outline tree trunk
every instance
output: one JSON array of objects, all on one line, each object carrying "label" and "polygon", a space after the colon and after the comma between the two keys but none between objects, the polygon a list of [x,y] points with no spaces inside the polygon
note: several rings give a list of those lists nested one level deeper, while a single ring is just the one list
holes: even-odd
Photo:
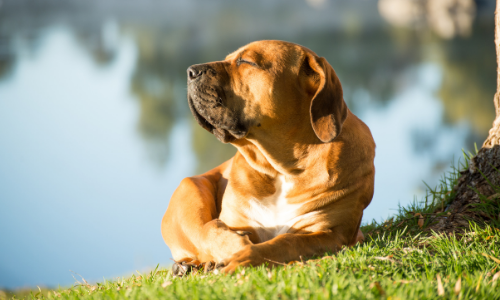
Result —
[{"label": "tree trunk", "polygon": [[500,145],[500,0],[497,0],[496,6],[495,17],[495,44],[497,60],[497,90],[493,100],[494,102],[496,113],[496,117],[493,123],[493,125],[489,132],[489,136],[485,141],[482,148],[490,148],[496,145]]},{"label": "tree trunk", "polygon": [[[496,112],[496,117],[490,130],[489,135],[475,157],[471,158],[468,169],[461,172],[461,176],[453,190],[455,197],[445,210],[448,216],[439,219],[438,223],[430,227],[430,229],[439,232],[460,232],[467,228],[470,220],[489,222],[493,220],[499,225],[500,217],[499,210],[500,202],[500,164],[500,0],[497,0],[496,4],[495,19],[495,43],[497,59],[497,90],[493,100]],[[479,209],[480,205],[489,205],[490,209],[489,212]]]}]

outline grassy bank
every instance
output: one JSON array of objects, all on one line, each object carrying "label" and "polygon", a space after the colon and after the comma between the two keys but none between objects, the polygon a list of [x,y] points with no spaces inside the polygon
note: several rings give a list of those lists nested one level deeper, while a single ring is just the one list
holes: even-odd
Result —
[{"label": "grassy bank", "polygon": [[[437,188],[428,190],[428,194],[424,201],[400,209],[398,214],[382,223],[373,223],[362,228],[366,236],[366,242],[362,245],[344,249],[335,255],[328,255],[304,262],[295,262],[271,270],[264,267],[240,269],[236,275],[208,274],[191,274],[183,278],[173,278],[169,270],[155,270],[147,274],[141,274],[95,284],[88,284],[83,281],[74,287],[48,291],[34,292],[29,297],[49,299],[121,299],[125,298],[146,299],[375,299],[500,299],[500,231],[495,223],[472,224],[470,228],[459,236],[448,233],[437,234],[429,230],[429,226],[441,217],[446,217],[446,212],[442,210],[453,197],[452,187],[458,178],[458,170],[467,167],[467,158],[464,163],[445,175]],[[498,208],[498,202],[492,202],[493,207],[477,207],[486,211]]]},{"label": "grassy bank", "polygon": [[457,240],[455,236],[443,236],[432,235],[428,237],[410,235],[404,229],[396,233],[380,234],[364,244],[349,249],[345,249],[336,255],[305,262],[299,262],[269,270],[264,267],[242,269],[237,275],[193,274],[183,278],[173,278],[168,270],[157,270],[147,274],[89,285],[84,284],[67,289],[61,289],[32,296],[53,299],[120,299],[124,298],[145,299],[335,299],[433,299],[440,297],[448,299],[500,299],[500,293],[500,259],[500,230],[489,227],[480,228],[476,226],[461,240]]}]

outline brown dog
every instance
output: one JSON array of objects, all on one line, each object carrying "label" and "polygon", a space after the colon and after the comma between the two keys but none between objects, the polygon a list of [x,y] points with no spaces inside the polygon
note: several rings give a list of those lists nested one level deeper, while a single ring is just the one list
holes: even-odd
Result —
[{"label": "brown dog", "polygon": [[349,111],[344,101],[340,81],[327,61],[305,47],[282,41],[258,41],[241,48],[221,61],[191,66],[188,70],[188,102],[193,115],[201,126],[216,136],[220,141],[234,145],[239,150],[233,158],[205,174],[184,179],[173,195],[162,222],[162,234],[176,261],[220,262],[225,266],[223,271],[232,272],[239,266],[281,263],[337,251],[344,245],[352,245],[363,238],[359,228],[363,212],[371,201],[374,189],[374,142],[368,127]]}]

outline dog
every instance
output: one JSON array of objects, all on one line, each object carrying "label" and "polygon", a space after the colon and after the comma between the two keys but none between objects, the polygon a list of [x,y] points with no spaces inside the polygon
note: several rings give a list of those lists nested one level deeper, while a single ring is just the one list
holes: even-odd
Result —
[{"label": "dog", "polygon": [[183,179],[173,195],[162,221],[162,235],[176,262],[217,262],[223,272],[233,273],[237,267],[280,264],[335,252],[363,240],[363,235],[359,229],[364,209],[369,205],[373,196],[375,170],[374,166],[375,144],[369,128],[349,110],[344,100],[341,84],[334,70],[326,60],[303,46],[283,41],[269,40],[251,43],[230,54],[222,61],[194,65],[188,68],[188,104],[196,121],[223,143],[230,143],[238,149],[234,157],[204,174]]}]

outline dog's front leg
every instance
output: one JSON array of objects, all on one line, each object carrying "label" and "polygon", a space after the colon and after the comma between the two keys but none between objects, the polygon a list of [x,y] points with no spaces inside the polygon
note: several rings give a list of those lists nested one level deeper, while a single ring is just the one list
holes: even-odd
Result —
[{"label": "dog's front leg", "polygon": [[202,250],[200,256],[207,255],[206,257],[200,257],[202,261],[207,261],[212,260],[216,262],[220,262],[238,252],[253,244],[252,243],[248,236],[239,234],[239,233],[228,228],[228,227],[225,223],[218,219],[214,219],[204,225],[200,241],[200,246]]},{"label": "dog's front leg", "polygon": [[241,235],[230,229],[221,221],[217,219],[218,215],[216,201],[220,190],[221,170],[227,163],[204,175],[185,179],[181,183],[172,197],[170,203],[162,221],[162,234],[165,241],[170,248],[175,261],[197,261],[201,262],[214,261],[218,262],[229,257],[247,246],[252,244],[247,236]]},{"label": "dog's front leg", "polygon": [[352,233],[339,232],[335,230],[305,234],[284,233],[266,242],[259,244],[253,244],[247,246],[223,262],[225,266],[223,272],[233,273],[238,266],[256,266],[267,263],[269,265],[280,265],[292,261],[298,261],[316,256],[323,255],[327,252],[334,253],[338,251],[345,245],[353,245],[355,240],[359,240],[360,236],[358,231],[352,238]]}]

